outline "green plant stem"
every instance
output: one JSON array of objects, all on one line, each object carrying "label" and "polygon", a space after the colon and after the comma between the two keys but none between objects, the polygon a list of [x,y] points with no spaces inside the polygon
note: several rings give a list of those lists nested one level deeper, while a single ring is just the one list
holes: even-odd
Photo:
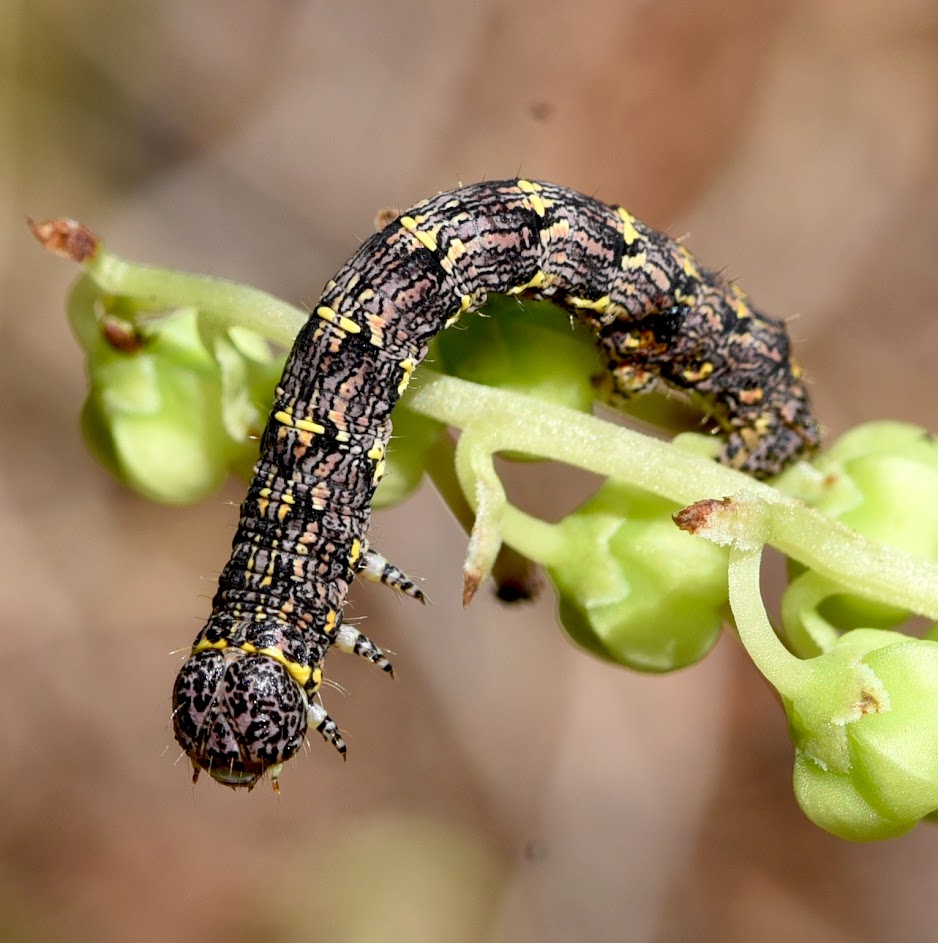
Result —
[{"label": "green plant stem", "polygon": [[298,332],[308,318],[308,314],[276,297],[253,288],[221,279],[128,262],[100,248],[84,265],[86,271],[103,293],[127,297],[149,310],[161,310],[183,307],[195,307],[205,317],[223,327],[237,326],[254,332],[280,346],[290,349]]},{"label": "green plant stem", "polygon": [[875,543],[775,489],[734,470],[683,451],[671,445],[582,413],[502,390],[496,390],[422,370],[422,383],[409,399],[408,407],[426,416],[473,433],[475,445],[491,454],[512,450],[560,461],[605,476],[623,480],[685,506],[700,500],[740,494],[763,500],[770,508],[765,541],[799,562],[829,577],[848,592],[898,605],[933,618],[938,618],[938,566]]},{"label": "green plant stem", "polygon": [[[434,374],[424,368],[420,387],[409,397],[409,408],[468,433],[474,446],[456,466],[464,492],[476,509],[480,506],[476,486],[495,480],[489,457],[500,451],[522,451],[623,480],[685,506],[704,499],[740,494],[761,499],[772,509],[766,542],[840,585],[845,591],[899,605],[938,620],[938,567],[872,542],[775,489],[728,468],[652,438],[547,402]],[[222,328],[238,326],[288,348],[308,317],[303,311],[269,294],[229,281],[127,262],[99,247],[84,268],[101,293],[132,299],[140,310],[198,307],[201,316]],[[549,526],[519,511],[497,496],[488,512],[497,529],[503,526],[517,549],[534,559],[549,558],[555,538]],[[85,279],[79,281],[70,314],[77,334],[88,330],[88,312],[93,306],[91,287]]]},{"label": "green plant stem", "polygon": [[818,606],[832,594],[830,580],[814,571],[806,570],[793,579],[783,595],[781,603],[781,615],[786,637],[792,649],[802,657],[810,657],[829,650],[835,645],[841,634],[837,629],[820,615]]},{"label": "green plant stem", "polygon": [[760,584],[760,572],[762,548],[742,548],[734,546],[730,549],[728,571],[729,600],[740,641],[758,669],[774,688],[783,696],[794,699],[808,686],[814,675],[810,663],[797,658],[786,649],[770,624],[761,595]]}]

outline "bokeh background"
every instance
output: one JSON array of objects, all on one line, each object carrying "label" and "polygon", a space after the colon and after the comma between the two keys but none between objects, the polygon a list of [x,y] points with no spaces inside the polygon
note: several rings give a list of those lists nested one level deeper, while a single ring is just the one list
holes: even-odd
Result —
[{"label": "bokeh background", "polygon": [[[534,605],[506,610],[484,591],[466,613],[458,607],[464,538],[430,491],[374,521],[375,543],[423,583],[436,604],[424,610],[379,588],[355,587],[350,610],[395,657],[396,684],[354,659],[333,656],[329,671],[349,692],[328,698],[351,746],[347,765],[317,741],[285,772],[281,798],[262,788],[247,796],[204,783],[194,790],[171,736],[168,695],[180,654],[197,630],[227,551],[242,485],[192,510],[151,506],[122,490],[87,457],[76,423],[83,394],[82,364],[61,312],[71,267],[40,252],[23,227],[23,216],[73,215],[103,234],[116,253],[250,282],[299,303],[307,302],[373,226],[374,213],[468,181],[517,174],[549,178],[623,204],[652,224],[679,235],[711,266],[727,265],[765,310],[789,318],[830,434],[874,416],[935,424],[938,71],[938,8],[933,0],[492,0],[459,2],[249,0],[1,0],[0,5],[0,523],[0,939],[7,941],[511,941],[934,941],[937,831],[926,827],[879,847],[852,847],[822,834],[801,817],[789,790],[791,755],[781,710],[730,639],[699,666],[667,678],[643,677],[607,666],[570,646],[556,627],[549,592]],[[564,479],[540,485],[532,470],[529,501],[549,510]]]}]

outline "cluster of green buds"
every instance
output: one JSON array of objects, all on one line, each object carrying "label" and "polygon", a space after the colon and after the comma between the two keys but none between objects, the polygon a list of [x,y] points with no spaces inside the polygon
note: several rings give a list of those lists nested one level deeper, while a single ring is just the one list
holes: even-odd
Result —
[{"label": "cluster of green buds", "polygon": [[[176,504],[193,503],[217,491],[231,472],[249,474],[257,458],[259,440],[283,363],[262,334],[253,329],[259,314],[268,336],[280,329],[286,343],[304,320],[299,312],[268,296],[227,282],[129,263],[107,252],[96,235],[69,219],[31,225],[41,244],[81,264],[85,270],[70,292],[67,308],[71,328],[87,359],[88,395],[82,411],[82,428],[90,449],[99,462],[129,487],[151,500]],[[239,319],[239,309],[252,316]]]},{"label": "cluster of green buds", "polygon": [[[802,462],[768,485],[713,462],[718,440],[687,430],[664,442],[592,415],[603,369],[591,338],[548,305],[493,298],[483,315],[439,336],[394,416],[395,434],[376,506],[401,502],[428,476],[471,535],[464,570],[465,603],[491,574],[517,596],[530,591],[525,568],[539,563],[555,585],[561,624],[575,643],[607,660],[648,672],[682,669],[705,656],[730,620],[754,663],[781,697],[795,749],[794,792],[806,814],[822,828],[851,840],[869,840],[899,835],[938,810],[938,640],[935,628],[921,639],[899,631],[911,613],[938,620],[938,509],[938,444],[920,429],[895,423],[869,424],[849,433],[812,462]],[[61,220],[32,227],[43,244],[81,264],[83,271],[69,298],[69,319],[87,359],[90,390],[82,421],[93,452],[127,486],[154,500],[177,503],[199,500],[216,489],[230,472],[249,473],[282,365],[282,357],[307,315],[278,299],[237,284],[128,263],[106,252],[99,240],[78,224]],[[553,524],[525,512],[509,502],[494,456],[525,462],[556,461],[601,476],[602,484],[589,500]],[[791,560],[791,580],[780,609],[784,643],[771,625],[759,590],[759,562],[765,546],[774,546]],[[636,417],[672,431],[699,428],[700,418],[678,399],[655,397],[635,401]]]}]

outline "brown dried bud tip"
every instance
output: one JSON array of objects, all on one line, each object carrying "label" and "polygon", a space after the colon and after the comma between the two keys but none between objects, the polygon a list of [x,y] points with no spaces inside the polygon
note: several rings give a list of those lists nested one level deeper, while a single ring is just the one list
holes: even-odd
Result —
[{"label": "brown dried bud tip", "polygon": [[464,570],[464,577],[462,601],[463,608],[468,607],[480,586],[482,578],[478,572]]},{"label": "brown dried bud tip", "polygon": [[727,509],[733,502],[732,498],[726,497],[721,499],[706,499],[695,503],[676,512],[672,517],[677,526],[681,529],[693,534],[709,526],[711,522],[712,513]]},{"label": "brown dried bud tip", "polygon": [[381,231],[398,217],[399,213],[395,210],[390,208],[384,208],[377,211],[374,222],[377,231]]},{"label": "brown dried bud tip", "polygon": [[64,256],[77,263],[82,263],[94,255],[100,243],[99,237],[86,227],[74,220],[66,218],[58,218],[38,223],[27,217],[27,224],[35,237],[45,249]]},{"label": "brown dried bud tip", "polygon": [[105,318],[101,325],[102,334],[106,342],[113,348],[124,353],[137,353],[145,344],[145,338],[129,323],[115,318]]}]

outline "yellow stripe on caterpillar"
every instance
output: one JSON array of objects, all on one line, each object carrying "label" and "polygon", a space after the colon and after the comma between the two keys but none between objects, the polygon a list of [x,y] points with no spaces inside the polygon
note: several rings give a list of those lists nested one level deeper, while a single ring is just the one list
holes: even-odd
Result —
[{"label": "yellow stripe on caterpillar", "polygon": [[631,245],[642,237],[635,226],[636,219],[622,207],[617,207],[616,211],[618,215],[623,222],[623,235],[626,245]]},{"label": "yellow stripe on caterpillar", "polygon": [[399,363],[403,372],[397,388],[399,395],[403,395],[409,384],[413,373],[416,367],[415,363],[412,359],[408,358]]},{"label": "yellow stripe on caterpillar", "polygon": [[321,434],[326,431],[324,426],[307,419],[294,417],[288,410],[279,410],[273,414],[273,418],[278,422],[285,426],[289,426],[298,429],[316,434]]},{"label": "yellow stripe on caterpillar", "polygon": [[519,179],[517,182],[518,189],[527,194],[531,207],[540,218],[545,215],[546,204],[538,192],[542,189],[539,185],[525,179]]},{"label": "yellow stripe on caterpillar", "polygon": [[297,683],[305,687],[314,671],[310,666],[305,666],[289,660],[279,648],[272,646],[260,648],[249,642],[245,642],[237,646],[244,653],[266,655],[284,666]]},{"label": "yellow stripe on caterpillar", "polygon": [[334,325],[344,332],[352,334],[359,334],[363,328],[345,316],[337,314],[331,307],[324,305],[320,305],[315,310],[315,314],[323,320]]},{"label": "yellow stripe on caterpillar", "polygon": [[601,313],[605,312],[609,307],[611,300],[608,294],[595,300],[591,300],[583,298],[568,296],[565,300],[566,303],[578,309],[592,310]]},{"label": "yellow stripe on caterpillar", "polygon": [[[422,231],[418,229],[419,224],[418,220],[410,216],[403,216],[400,220],[401,226],[415,237],[424,247],[433,252],[437,251],[439,247],[435,235],[439,227],[433,232]],[[421,216],[420,220],[422,223],[423,219]]]},{"label": "yellow stripe on caterpillar", "polygon": [[536,290],[545,287],[550,283],[548,277],[544,271],[538,270],[528,282],[508,289],[507,294],[512,295],[517,295],[529,290]]}]

